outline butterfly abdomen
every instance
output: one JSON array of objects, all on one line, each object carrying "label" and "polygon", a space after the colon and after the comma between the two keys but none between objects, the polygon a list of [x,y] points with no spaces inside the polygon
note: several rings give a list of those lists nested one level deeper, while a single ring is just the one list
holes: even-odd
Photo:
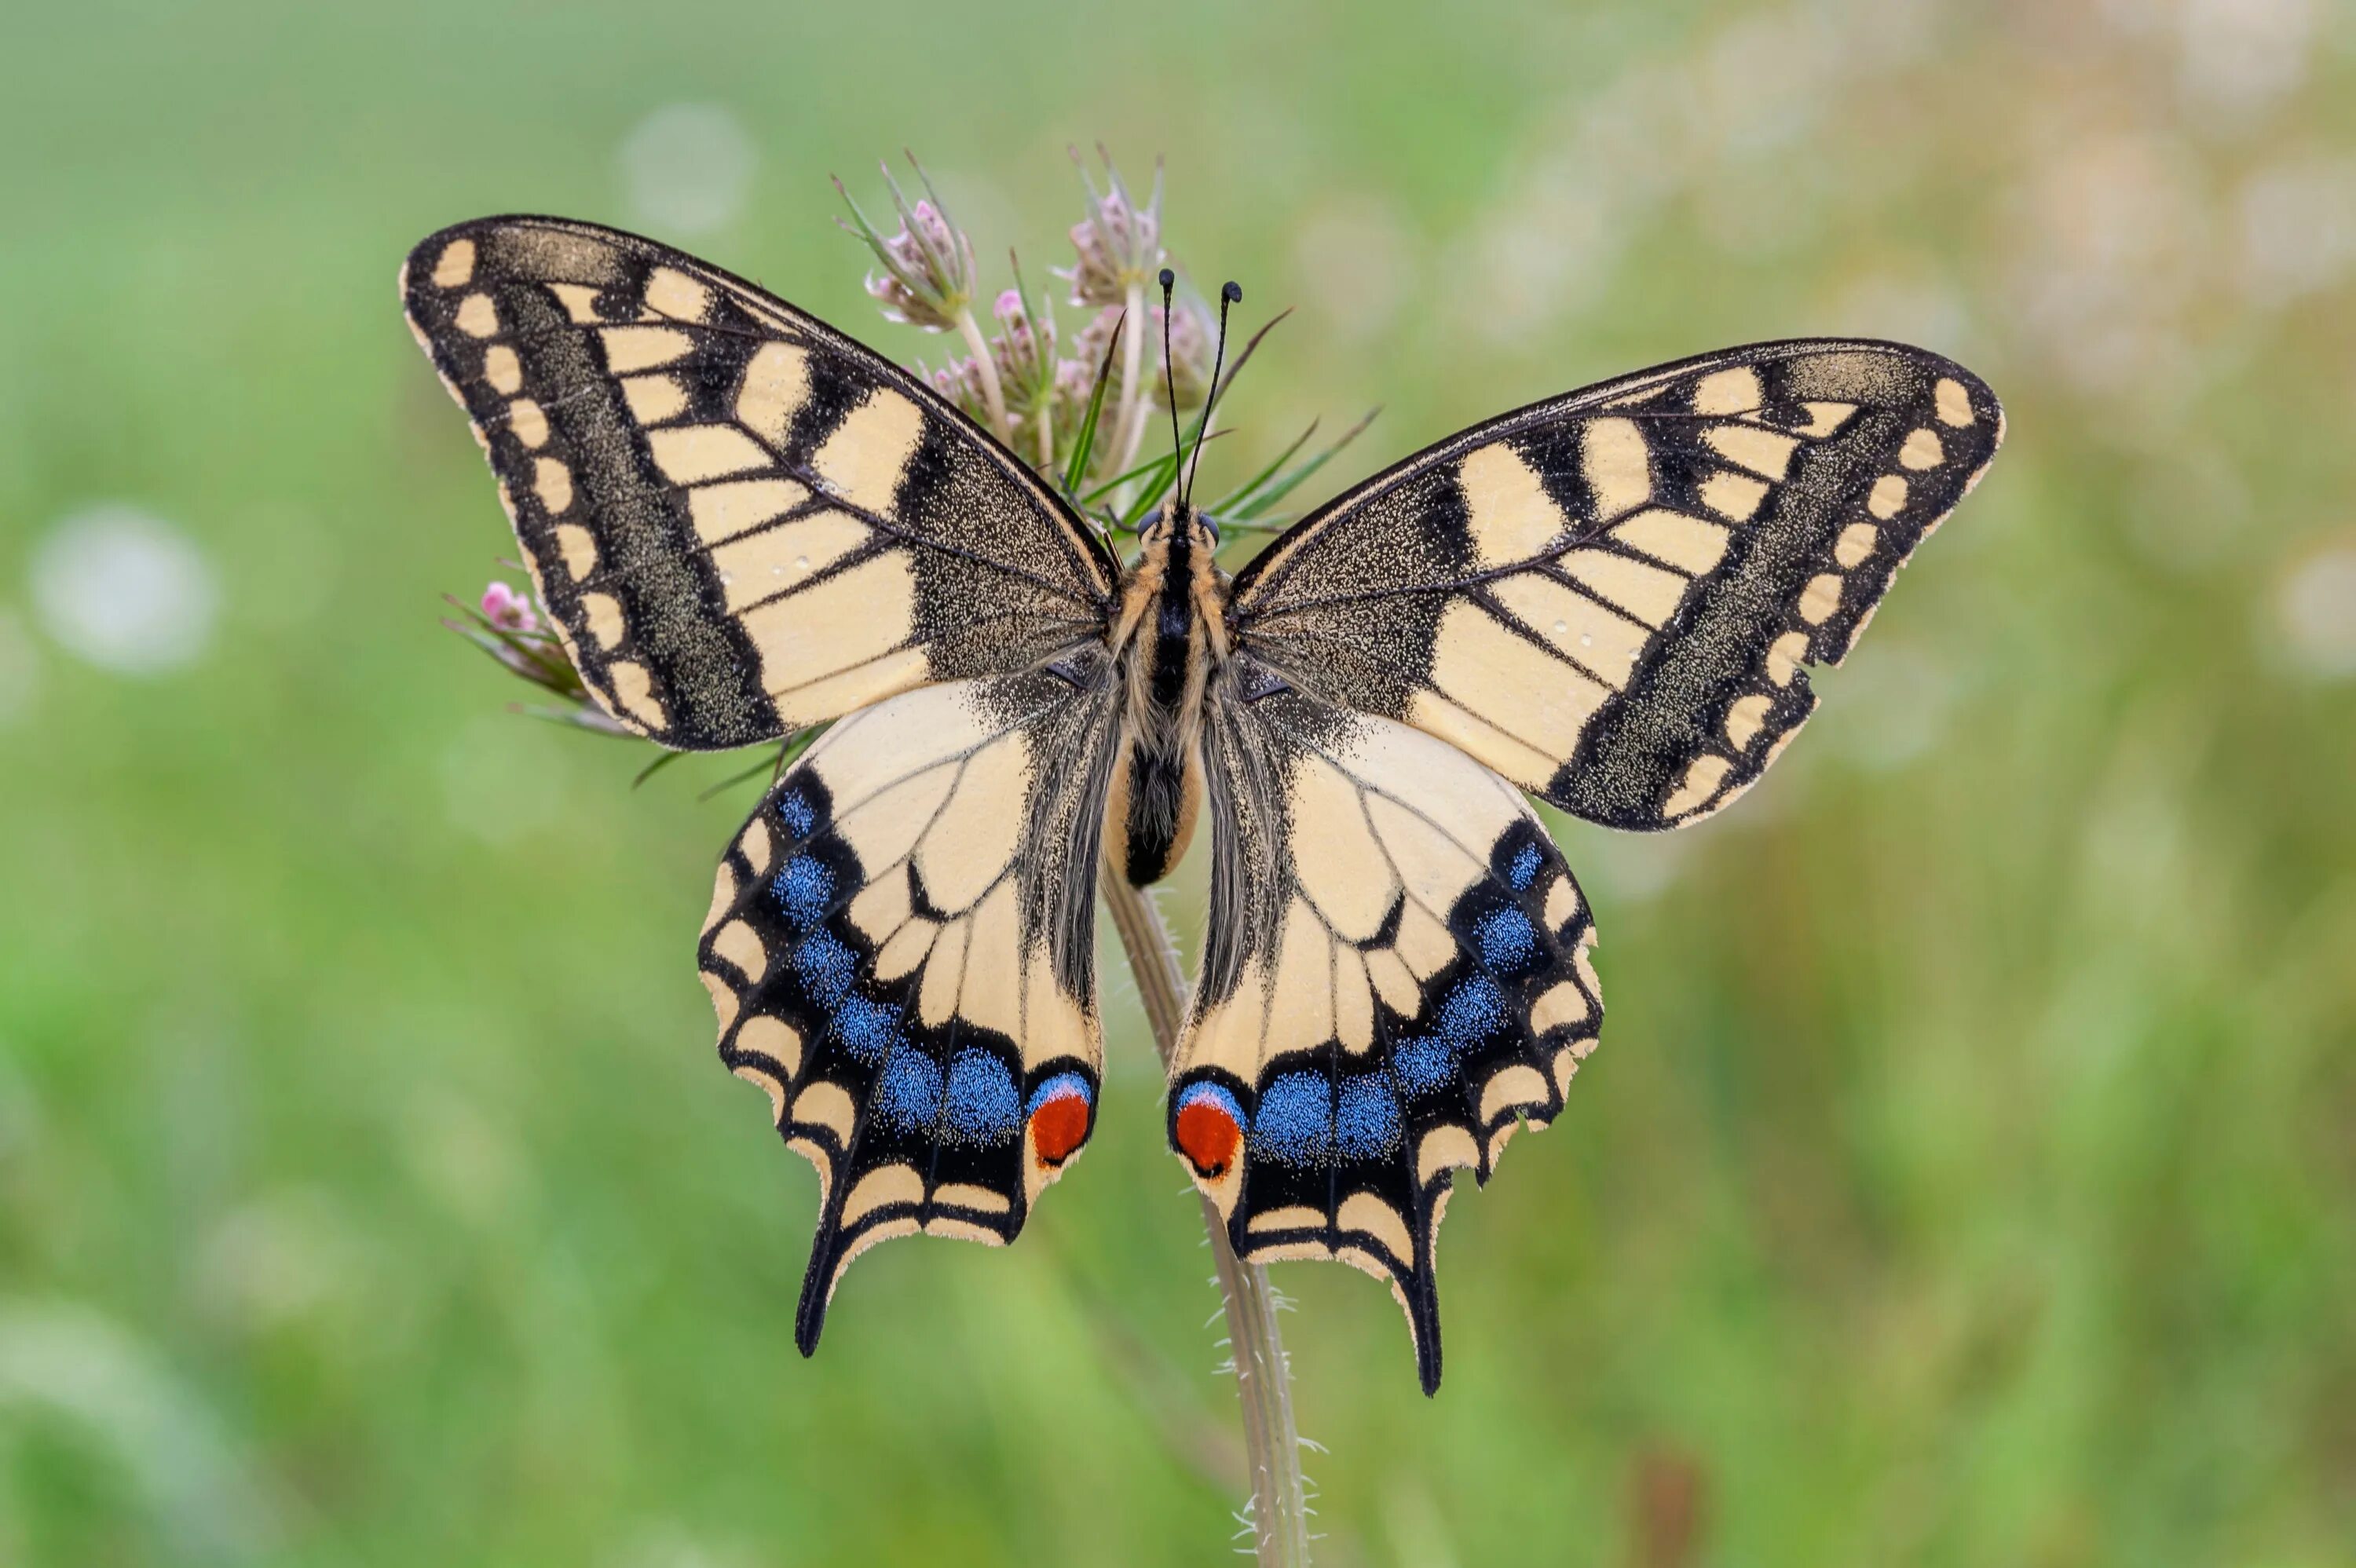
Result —
[{"label": "butterfly abdomen", "polygon": [[1144,549],[1129,580],[1129,603],[1120,622],[1129,634],[1122,653],[1130,689],[1125,731],[1109,795],[1109,836],[1120,871],[1133,885],[1145,886],[1164,877],[1183,855],[1193,830],[1203,797],[1200,737],[1202,703],[1214,656],[1213,620],[1223,612],[1221,585],[1212,566],[1207,532],[1192,517],[1165,514],[1146,535]]}]

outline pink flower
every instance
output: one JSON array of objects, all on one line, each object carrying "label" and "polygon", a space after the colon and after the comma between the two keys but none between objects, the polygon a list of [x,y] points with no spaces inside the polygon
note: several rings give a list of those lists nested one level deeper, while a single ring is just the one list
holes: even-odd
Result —
[{"label": "pink flower", "polygon": [[1073,155],[1086,187],[1086,218],[1069,231],[1076,254],[1075,266],[1056,272],[1070,284],[1072,304],[1107,306],[1122,304],[1131,289],[1140,288],[1163,258],[1160,241],[1162,193],[1162,169],[1158,162],[1149,200],[1140,208],[1101,147],[1109,189],[1099,191],[1076,149]]},{"label": "pink flower", "polygon": [[839,179],[834,183],[851,212],[851,221],[841,226],[865,242],[883,270],[866,277],[866,290],[880,303],[887,318],[935,331],[955,330],[975,291],[977,271],[970,240],[956,228],[926,178],[926,197],[911,204],[886,166],[884,172],[901,226],[888,236],[874,229]]},{"label": "pink flower", "polygon": [[486,588],[480,600],[480,609],[484,617],[498,629],[514,633],[529,633],[538,629],[539,623],[530,597],[515,591],[503,581],[493,581]]}]

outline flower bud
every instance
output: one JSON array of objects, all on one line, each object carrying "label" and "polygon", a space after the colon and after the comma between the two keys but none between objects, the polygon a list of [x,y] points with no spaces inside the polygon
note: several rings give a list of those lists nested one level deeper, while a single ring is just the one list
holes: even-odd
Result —
[{"label": "flower bud", "polygon": [[480,599],[480,610],[485,620],[503,632],[530,633],[538,630],[539,621],[529,596],[516,592],[503,581],[492,581],[486,588]]},{"label": "flower bud", "polygon": [[1161,231],[1162,176],[1158,162],[1150,199],[1140,208],[1102,148],[1109,190],[1100,192],[1075,150],[1087,193],[1087,215],[1070,232],[1077,259],[1072,269],[1056,271],[1070,285],[1070,301],[1076,305],[1107,306],[1122,304],[1132,290],[1141,288],[1162,262]]},{"label": "flower bud", "polygon": [[901,226],[889,237],[877,232],[839,179],[834,183],[853,214],[851,222],[837,221],[866,244],[883,270],[868,274],[865,286],[888,318],[936,331],[953,330],[974,295],[978,271],[970,240],[952,223],[920,165],[916,165],[927,196],[910,204],[887,165],[883,169]]},{"label": "flower bud", "polygon": [[977,422],[988,428],[990,421],[987,400],[978,363],[970,357],[958,357],[937,370],[919,366],[920,372],[937,393]]},{"label": "flower bud", "polygon": [[1035,411],[1043,400],[1051,396],[1055,367],[1056,327],[1051,312],[1043,304],[1035,317],[1019,289],[1008,289],[999,295],[992,313],[1004,330],[989,339],[993,361],[999,372],[1010,416],[1019,421]]}]

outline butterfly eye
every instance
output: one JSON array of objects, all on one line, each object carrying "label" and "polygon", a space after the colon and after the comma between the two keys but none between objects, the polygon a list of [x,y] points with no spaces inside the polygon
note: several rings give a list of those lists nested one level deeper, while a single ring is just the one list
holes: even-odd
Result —
[{"label": "butterfly eye", "polygon": [[1219,526],[1214,517],[1206,513],[1197,513],[1195,517],[1215,548],[1221,541],[1221,533]]}]

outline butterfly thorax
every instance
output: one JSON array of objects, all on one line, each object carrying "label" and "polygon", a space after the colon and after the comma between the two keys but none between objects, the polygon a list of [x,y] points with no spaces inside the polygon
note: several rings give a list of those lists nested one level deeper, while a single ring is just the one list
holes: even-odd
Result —
[{"label": "butterfly thorax", "polygon": [[1124,731],[1108,798],[1108,839],[1118,867],[1133,884],[1145,885],[1164,877],[1183,853],[1203,798],[1200,741],[1202,706],[1213,668],[1226,657],[1226,580],[1213,561],[1218,536],[1206,518],[1173,500],[1143,532],[1140,555],[1124,578],[1110,643],[1127,688]]}]

